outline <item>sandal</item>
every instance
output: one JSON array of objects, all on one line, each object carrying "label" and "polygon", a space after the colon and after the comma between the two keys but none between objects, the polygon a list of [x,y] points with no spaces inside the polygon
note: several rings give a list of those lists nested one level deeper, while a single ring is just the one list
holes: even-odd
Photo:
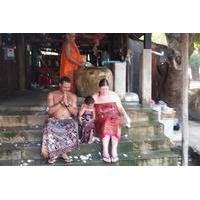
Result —
[{"label": "sandal", "polygon": [[109,157],[104,156],[103,155],[102,160],[107,163],[111,163],[111,159],[109,155]]},{"label": "sandal", "polygon": [[115,157],[111,157],[111,162],[114,163],[119,162],[119,157],[117,156],[113,156]]}]

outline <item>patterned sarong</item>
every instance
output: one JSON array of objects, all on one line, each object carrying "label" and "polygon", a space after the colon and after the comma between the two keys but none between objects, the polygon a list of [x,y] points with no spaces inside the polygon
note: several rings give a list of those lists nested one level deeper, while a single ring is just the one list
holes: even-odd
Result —
[{"label": "patterned sarong", "polygon": [[95,113],[96,117],[95,122],[95,129],[96,131],[99,135],[100,140],[101,140],[107,135],[111,136],[115,136],[118,139],[120,139],[120,133],[121,135],[120,126],[120,114],[118,109],[116,103],[112,102],[110,103],[95,104]]},{"label": "patterned sarong", "polygon": [[88,143],[89,138],[90,134],[90,133],[93,129],[94,132],[95,126],[93,119],[93,112],[91,111],[85,111],[82,116],[82,133],[81,142],[84,143]]},{"label": "patterned sarong", "polygon": [[74,149],[78,149],[79,148],[78,135],[78,125],[76,121],[72,118],[70,117],[63,119],[59,119],[52,117],[45,122],[45,123],[43,131],[43,144],[44,148],[46,148],[48,152],[49,158],[53,158],[61,156],[62,154],[70,151]]}]

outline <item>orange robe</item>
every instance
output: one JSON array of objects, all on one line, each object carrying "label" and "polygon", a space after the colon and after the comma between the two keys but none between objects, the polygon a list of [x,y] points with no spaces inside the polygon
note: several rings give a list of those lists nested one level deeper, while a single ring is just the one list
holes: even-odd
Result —
[{"label": "orange robe", "polygon": [[[60,78],[64,76],[68,76],[70,78],[71,82],[71,91],[74,92],[75,92],[75,85],[74,74],[77,69],[78,69],[78,65],[75,64],[69,61],[66,56],[65,52],[65,48],[66,46],[64,44],[61,55],[60,70]],[[83,61],[78,48],[75,42],[71,42],[70,55],[70,56],[78,62],[82,63]]]}]

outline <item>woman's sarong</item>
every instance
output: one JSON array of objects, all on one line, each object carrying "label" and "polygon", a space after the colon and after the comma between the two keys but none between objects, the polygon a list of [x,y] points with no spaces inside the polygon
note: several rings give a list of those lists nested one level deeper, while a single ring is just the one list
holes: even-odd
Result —
[{"label": "woman's sarong", "polygon": [[81,142],[84,143],[88,143],[89,137],[92,130],[94,131],[95,127],[95,125],[93,119],[93,112],[91,111],[85,111],[82,116],[82,133]]},{"label": "woman's sarong", "polygon": [[99,135],[100,140],[101,140],[107,135],[111,136],[115,136],[118,139],[120,139],[121,134],[120,125],[120,114],[118,109],[116,103],[113,102],[109,103],[95,104],[95,112],[96,116],[95,123],[95,129],[96,131]]},{"label": "woman's sarong", "polygon": [[45,123],[43,131],[43,147],[47,149],[49,157],[49,158],[53,158],[61,156],[61,155],[74,149],[78,149],[79,147],[78,134],[78,125],[76,121],[72,118],[70,117],[63,119],[59,119],[52,117],[45,122]]}]

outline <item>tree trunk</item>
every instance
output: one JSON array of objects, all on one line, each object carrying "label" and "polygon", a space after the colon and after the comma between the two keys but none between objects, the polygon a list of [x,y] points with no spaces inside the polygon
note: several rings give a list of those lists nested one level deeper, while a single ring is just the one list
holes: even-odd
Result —
[{"label": "tree trunk", "polygon": [[[168,74],[164,88],[164,98],[163,100],[167,102],[169,106],[174,108],[176,109],[178,118],[181,119],[181,112],[182,114],[181,108],[181,104],[180,104],[182,96],[181,98],[181,91],[182,87],[181,86],[183,69],[179,70],[176,70],[174,67],[170,66],[168,73]],[[173,49],[181,53],[181,46],[183,42],[184,44],[183,38],[180,36],[183,34],[177,33],[166,33],[167,43],[168,41],[168,47]],[[187,52],[188,50],[189,55],[191,54],[193,50],[193,42],[195,34],[189,34],[188,43],[189,46]]]},{"label": "tree trunk", "polygon": [[189,55],[188,57],[189,47],[189,34],[185,33],[186,34],[181,34],[181,42],[182,40],[181,46],[182,64],[181,62],[182,70],[182,78],[181,82],[182,88],[181,92],[182,94],[181,109],[182,113],[181,117],[182,131],[182,164],[183,166],[187,166],[188,164],[188,154],[189,138],[188,119],[188,77]]},{"label": "tree trunk", "polygon": [[[171,66],[170,67],[168,73],[168,74],[164,88],[164,99],[168,104],[171,107],[175,108],[177,112],[177,115],[180,116],[181,110],[180,102],[181,100],[181,86],[180,86],[182,75],[182,70],[177,70]],[[180,47],[181,41],[180,34],[166,34],[166,36],[168,43],[168,47],[177,50],[179,53],[180,51]]]},{"label": "tree trunk", "polygon": [[182,136],[182,165],[188,165],[188,146],[189,142],[188,121],[188,88],[189,90],[188,83],[189,82],[188,69],[189,64],[188,62],[189,56],[192,52],[191,47],[193,43],[194,34],[188,34],[184,33],[186,34],[166,34],[167,39],[168,43],[168,47],[176,50],[180,52],[181,58],[181,62],[180,69],[182,70],[176,70],[175,68],[171,67],[169,71],[165,87],[165,97],[168,104],[176,109],[178,116],[181,122]]}]

